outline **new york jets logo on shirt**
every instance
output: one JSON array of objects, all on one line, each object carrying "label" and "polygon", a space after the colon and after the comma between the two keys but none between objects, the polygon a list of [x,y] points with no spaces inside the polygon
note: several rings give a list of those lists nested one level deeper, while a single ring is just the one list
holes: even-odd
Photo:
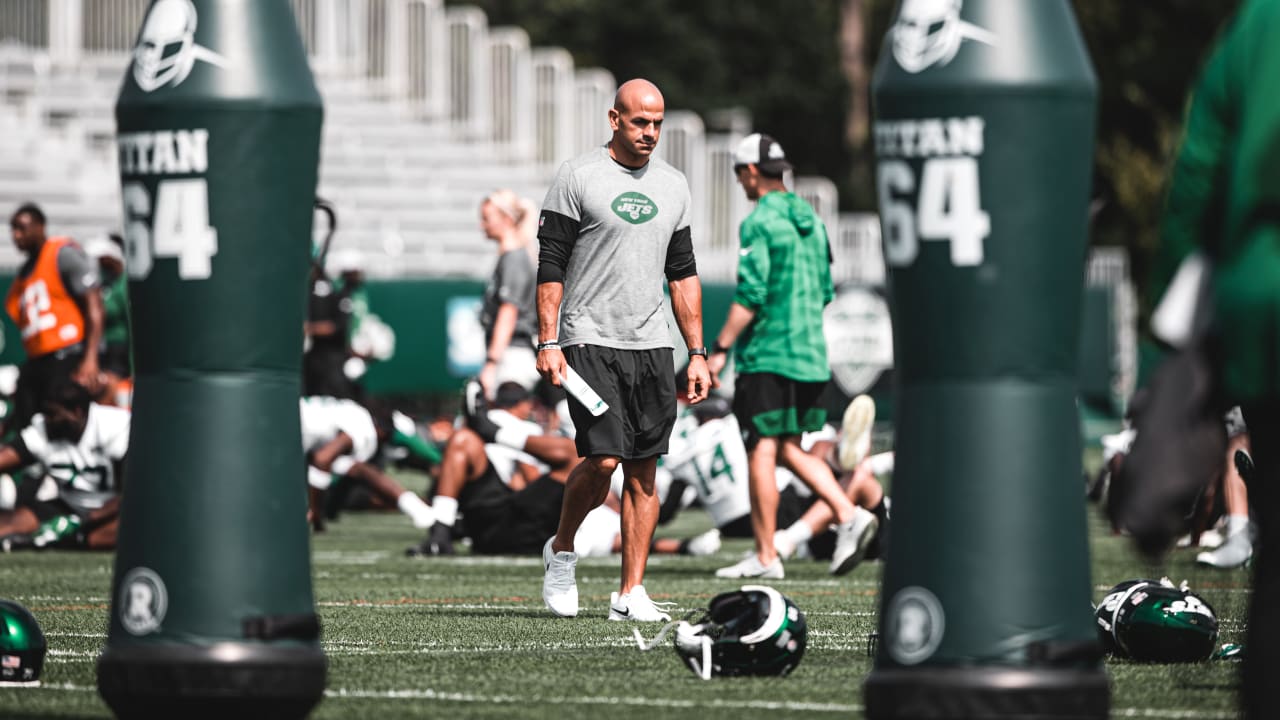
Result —
[{"label": "new york jets logo on shirt", "polygon": [[630,224],[641,224],[650,220],[657,215],[658,209],[655,203],[643,194],[635,192],[626,192],[615,198],[611,204],[612,211],[619,217]]}]

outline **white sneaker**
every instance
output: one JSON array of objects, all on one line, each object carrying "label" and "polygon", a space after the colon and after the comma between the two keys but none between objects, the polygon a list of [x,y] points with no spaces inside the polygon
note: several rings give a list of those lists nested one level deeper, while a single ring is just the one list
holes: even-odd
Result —
[{"label": "white sneaker", "polygon": [[871,445],[871,432],[875,417],[875,403],[869,395],[861,394],[851,400],[843,415],[837,458],[840,465],[846,471],[853,471],[869,453]]},{"label": "white sneaker", "polygon": [[1252,557],[1253,547],[1250,529],[1247,527],[1229,535],[1225,541],[1217,548],[1211,551],[1199,553],[1196,559],[1197,563],[1225,569],[1241,567]]},{"label": "white sneaker", "polygon": [[872,512],[860,507],[855,507],[855,514],[852,519],[836,527],[837,538],[829,572],[834,575],[843,575],[852,570],[864,557],[871,540],[875,537],[880,522]]},{"label": "white sneaker", "polygon": [[553,537],[546,542],[543,550],[544,576],[542,593],[545,605],[554,614],[561,617],[577,617],[579,606],[575,576],[576,564],[578,557],[575,552],[553,552],[552,547]]},{"label": "white sneaker", "polygon": [[718,569],[715,577],[728,578],[750,578],[783,579],[785,574],[780,556],[767,565],[762,564],[753,550],[741,561],[733,565]]},{"label": "white sneaker", "polygon": [[796,552],[797,548],[797,544],[792,541],[790,534],[783,530],[777,530],[774,535],[774,547],[780,559],[790,559]]},{"label": "white sneaker", "polygon": [[[1198,540],[1195,544],[1198,548],[1212,549],[1220,546],[1224,541],[1224,536],[1217,529],[1209,528],[1200,533]],[[1189,533],[1179,537],[1175,544],[1175,548],[1190,548],[1193,544],[1192,537]]]},{"label": "white sneaker", "polygon": [[704,556],[716,553],[721,548],[721,535],[718,529],[714,528],[708,531],[689,539],[686,548],[689,555],[698,556]]},{"label": "white sneaker", "polygon": [[609,621],[670,622],[671,618],[666,611],[674,603],[656,603],[650,599],[642,584],[633,587],[629,593],[623,594],[616,592],[611,592]]},{"label": "white sneaker", "polygon": [[1198,546],[1202,548],[1211,549],[1217,548],[1225,542],[1226,538],[1222,531],[1211,528],[1202,532],[1200,535]]}]

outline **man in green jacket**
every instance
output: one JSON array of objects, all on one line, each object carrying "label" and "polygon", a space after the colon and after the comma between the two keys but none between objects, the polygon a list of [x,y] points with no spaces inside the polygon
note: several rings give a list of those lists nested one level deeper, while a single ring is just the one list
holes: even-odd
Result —
[{"label": "man in green jacket", "polygon": [[1228,402],[1240,404],[1251,434],[1256,472],[1249,486],[1250,501],[1258,517],[1261,536],[1253,567],[1254,577],[1244,670],[1243,707],[1248,718],[1274,717],[1275,709],[1267,697],[1268,684],[1280,663],[1280,566],[1280,498],[1276,483],[1280,478],[1280,212],[1280,97],[1273,90],[1280,77],[1280,0],[1247,0],[1225,30],[1204,67],[1189,108],[1184,137],[1174,169],[1162,229],[1162,245],[1153,290],[1160,293],[1185,257],[1200,248],[1212,259],[1216,333],[1221,339],[1220,384]]},{"label": "man in green jacket", "polygon": [[728,349],[736,344],[734,412],[743,433],[748,456],[752,525],[757,551],[737,564],[716,571],[720,578],[783,578],[784,571],[773,541],[779,495],[775,474],[778,461],[788,468],[832,508],[838,523],[836,548],[829,570],[836,575],[847,573],[861,560],[878,524],[874,515],[849,501],[825,461],[804,451],[800,443],[802,433],[821,429],[827,419],[821,396],[830,376],[823,330],[823,309],[835,296],[830,270],[831,253],[825,227],[807,202],[786,189],[782,174],[791,167],[781,146],[768,135],[753,133],[742,141],[734,154],[734,169],[747,197],[758,205],[741,224],[737,289],[727,319],[709,355],[709,367],[716,379],[727,363]]}]

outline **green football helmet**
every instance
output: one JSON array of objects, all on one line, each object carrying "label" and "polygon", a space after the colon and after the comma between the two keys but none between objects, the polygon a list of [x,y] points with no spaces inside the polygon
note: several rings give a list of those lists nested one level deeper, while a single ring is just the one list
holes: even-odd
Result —
[{"label": "green football helmet", "polygon": [[787,675],[799,664],[806,647],[807,629],[805,616],[791,600],[774,589],[766,586],[744,586],[738,591],[723,593],[713,598],[707,610],[693,623],[683,620],[676,623],[675,650],[694,673],[706,680],[714,676]]},{"label": "green football helmet", "polygon": [[1185,583],[1179,588],[1166,578],[1159,581],[1141,579],[1129,580],[1113,587],[1095,610],[1095,618],[1100,640],[1107,653],[1115,657],[1145,662],[1197,662],[1209,658],[1215,649],[1218,636],[1218,621],[1212,608],[1203,599],[1189,591]]},{"label": "green football helmet", "polygon": [[24,607],[16,602],[0,599],[0,683],[35,683],[39,681],[47,649],[46,639],[34,616]]}]

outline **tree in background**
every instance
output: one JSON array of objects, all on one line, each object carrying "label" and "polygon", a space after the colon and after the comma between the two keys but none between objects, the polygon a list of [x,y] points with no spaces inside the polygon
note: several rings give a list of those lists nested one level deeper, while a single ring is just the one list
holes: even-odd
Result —
[{"label": "tree in background", "polygon": [[[610,70],[620,81],[641,75],[655,81],[665,94],[668,107],[697,111],[715,131],[718,111],[740,106],[750,112],[753,126],[777,136],[800,174],[823,174],[838,183],[842,210],[875,210],[869,98],[870,75],[895,6],[894,0],[736,0],[732,2],[691,2],[660,0],[625,7],[599,0],[471,0],[485,11],[492,25],[518,25],[528,32],[533,44],[565,47],[580,67],[599,66]],[[1101,84],[1095,191],[1101,207],[1095,225],[1093,243],[1128,247],[1138,282],[1144,281],[1156,240],[1157,224],[1169,165],[1180,134],[1186,94],[1208,47],[1239,0],[1162,0],[1158,2],[1117,2],[1113,0],[1072,0]]]}]

